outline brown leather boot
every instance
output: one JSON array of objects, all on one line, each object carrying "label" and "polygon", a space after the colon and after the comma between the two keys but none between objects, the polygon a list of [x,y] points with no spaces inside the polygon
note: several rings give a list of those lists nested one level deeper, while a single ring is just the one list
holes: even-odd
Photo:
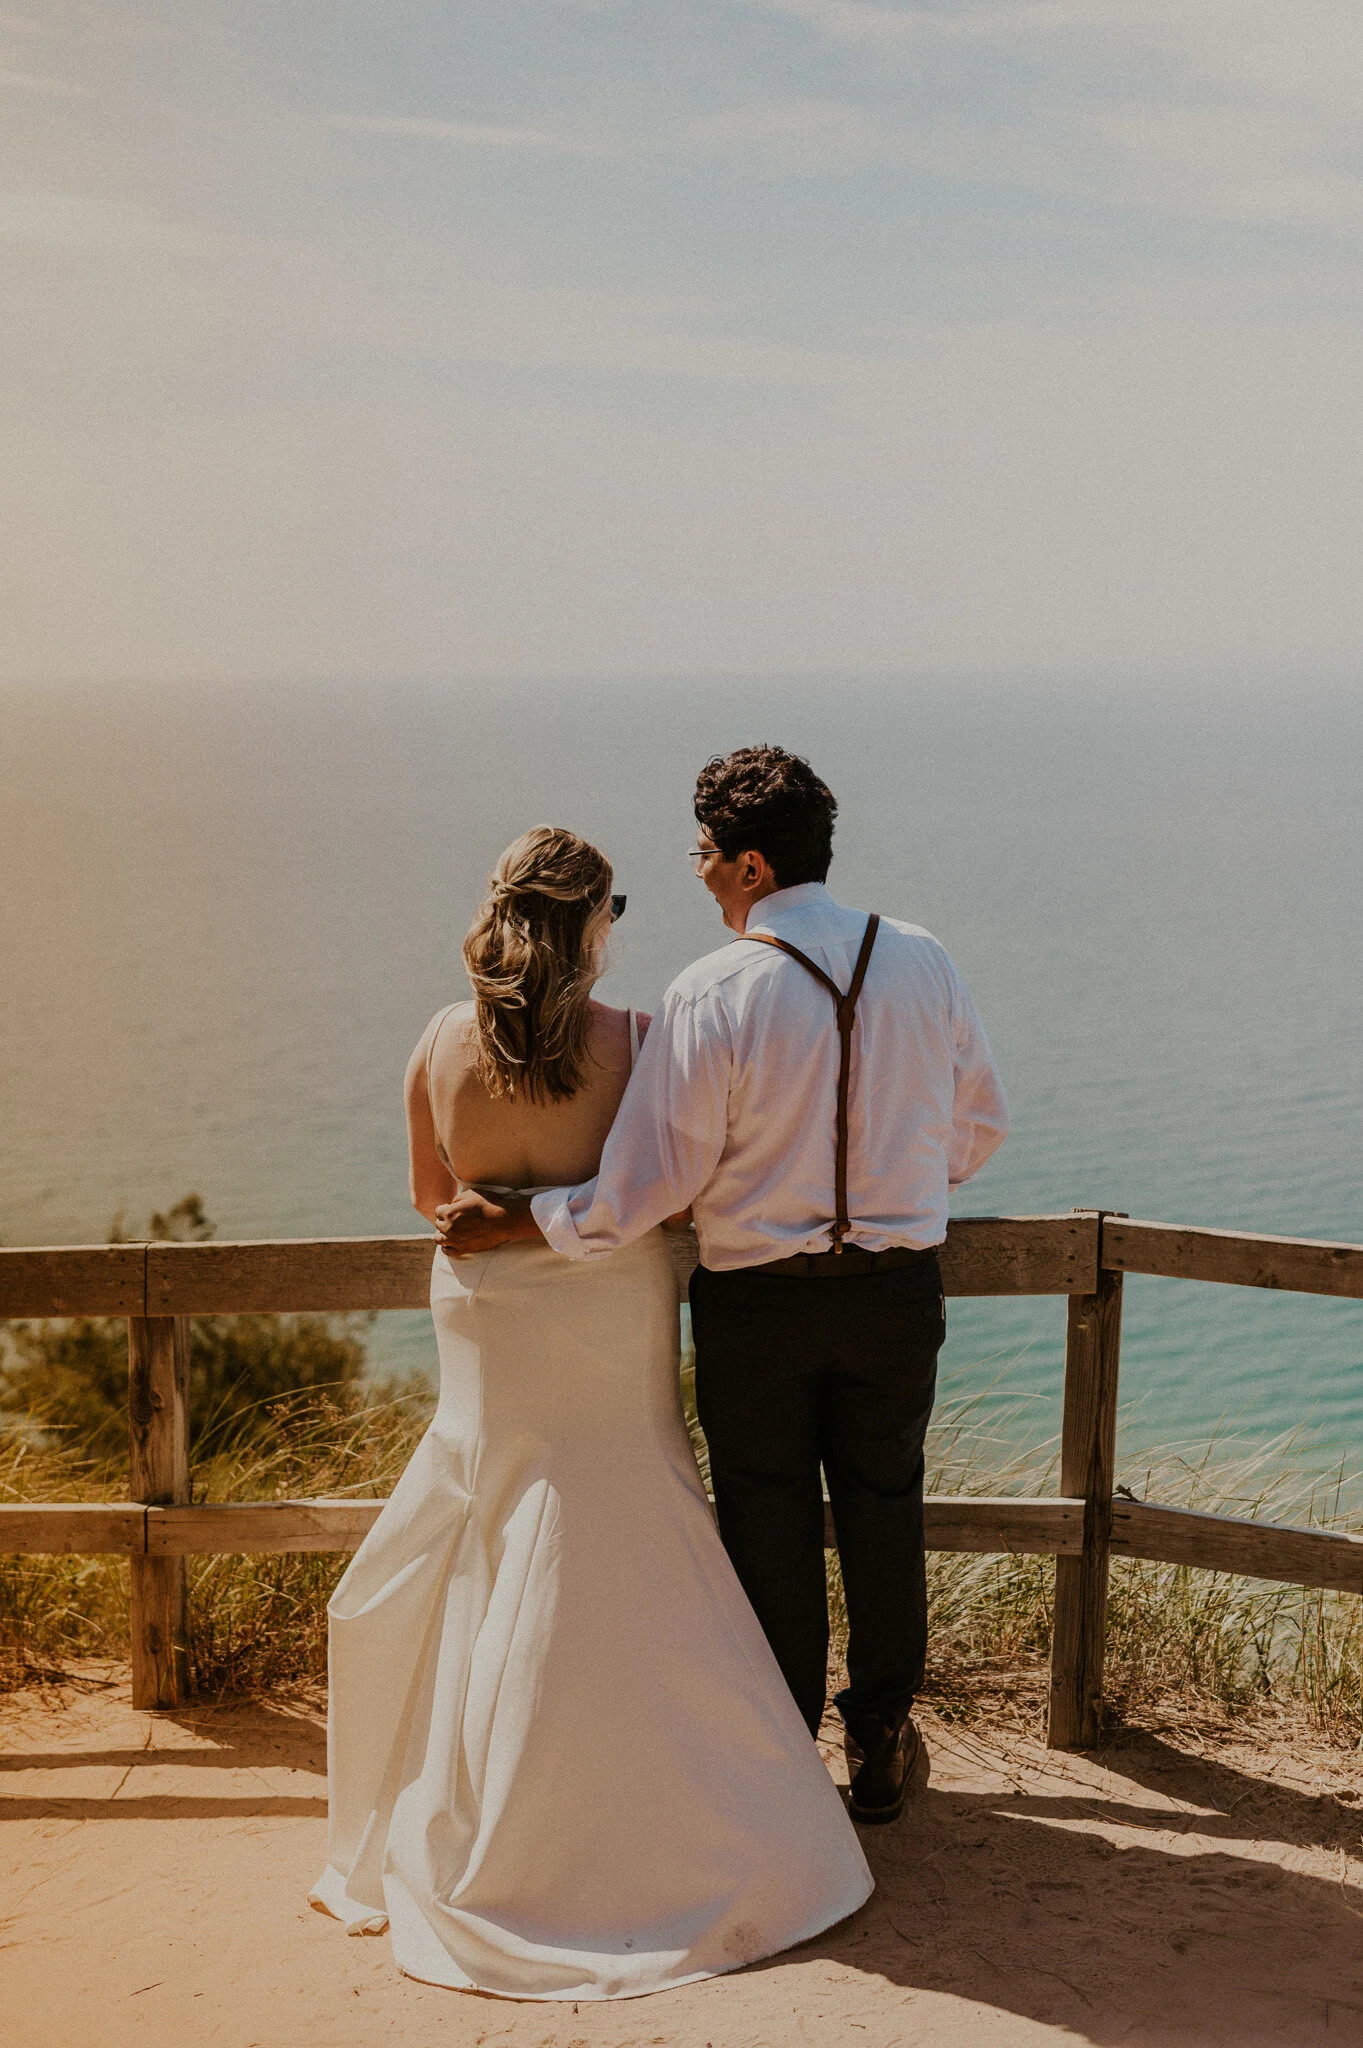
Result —
[{"label": "brown leather boot", "polygon": [[907,1715],[900,1726],[879,1717],[858,1718],[848,1725],[843,1739],[850,1784],[849,1812],[853,1820],[864,1824],[884,1824],[899,1819],[910,1793],[923,1790],[929,1780],[930,1760],[923,1739],[912,1718]]}]

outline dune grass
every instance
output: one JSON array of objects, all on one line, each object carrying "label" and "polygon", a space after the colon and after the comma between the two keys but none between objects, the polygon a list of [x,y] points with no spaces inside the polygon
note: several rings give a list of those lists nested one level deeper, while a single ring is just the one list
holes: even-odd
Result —
[{"label": "dune grass", "polygon": [[[1110,1567],[1105,1696],[1110,1718],[1150,1720],[1163,1709],[1215,1719],[1291,1704],[1328,1740],[1351,1746],[1363,1743],[1363,1604],[1356,1595],[1306,1589],[1179,1566],[1114,1557]],[[1022,1707],[1038,1723],[1043,1714],[1055,1567],[1048,1559],[937,1553],[929,1557],[931,1656],[928,1688],[939,1711],[962,1715]],[[1195,1447],[1175,1444],[1151,1451],[1118,1444],[1117,1477],[1133,1494],[1169,1505],[1305,1527],[1357,1530],[1357,1476],[1339,1467],[1324,1474],[1308,1430],[1256,1445],[1228,1437]],[[1043,1494],[1058,1491],[1058,1442],[1023,1453],[1011,1448],[1025,1436],[1026,1402],[1003,1402],[996,1386],[939,1400],[929,1444],[929,1490],[963,1494]]]},{"label": "dune grass", "polygon": [[[126,1657],[128,1636],[128,1571],[125,1562],[106,1556],[18,1556],[0,1553],[0,1692],[35,1679],[59,1676],[62,1665],[86,1657]],[[116,1460],[45,1440],[35,1431],[11,1423],[0,1439],[0,1502],[96,1501],[126,1497],[126,1469]]]},{"label": "dune grass", "polygon": [[[1113,1718],[1243,1717],[1258,1709],[1290,1709],[1328,1741],[1351,1747],[1363,1743],[1363,1604],[1355,1596],[1310,1591],[1171,1566],[1113,1559],[1106,1692]],[[429,1391],[351,1381],[302,1388],[227,1417],[200,1439],[193,1475],[195,1500],[385,1495],[410,1456],[430,1413]],[[1045,1558],[936,1554],[929,1557],[931,1656],[927,1692],[938,1711],[960,1720],[983,1714],[1041,1730],[1054,1566]],[[192,1669],[196,1688],[209,1695],[297,1687],[325,1676],[326,1601],[347,1560],[342,1555],[290,1553],[191,1559]],[[70,1659],[127,1655],[127,1570],[115,1559],[64,1557],[0,1558],[0,1687],[55,1673]],[[1119,1475],[1137,1494],[1167,1503],[1322,1527],[1357,1526],[1345,1510],[1345,1473],[1313,1474],[1308,1439],[1285,1439],[1267,1446],[1219,1445],[1119,1458]],[[997,1384],[982,1392],[940,1398],[929,1445],[929,1489],[947,1493],[1022,1494],[1055,1491],[1056,1446],[1018,1452],[1026,1431],[1026,1404],[1009,1405]],[[119,1457],[13,1416],[0,1444],[0,1500],[122,1498],[127,1474]],[[836,1649],[846,1638],[836,1556],[829,1559]],[[703,1467],[704,1453],[685,1376],[682,1390]]]},{"label": "dune grass", "polygon": [[[428,1387],[379,1386],[365,1378],[368,1315],[238,1314],[195,1318],[190,1325],[189,1416],[193,1495],[200,1502],[388,1492],[410,1455],[432,1406]],[[0,1325],[0,1500],[90,1501],[127,1498],[127,1323],[122,1318],[78,1318]],[[342,1555],[300,1553],[190,1559],[191,1663],[195,1687],[209,1693],[268,1689],[325,1671],[326,1600],[346,1561]],[[0,1553],[0,1688],[49,1673],[80,1657],[128,1655],[128,1567],[116,1557],[11,1557]],[[190,1195],[146,1225],[148,1238],[204,1241],[215,1231],[198,1195]],[[123,1241],[122,1219],[114,1219],[109,1241]]]},{"label": "dune grass", "polygon": [[[202,1502],[387,1495],[407,1462],[428,1420],[432,1402],[426,1388],[341,1383],[305,1388],[238,1412],[204,1438],[192,1469],[193,1499]],[[191,1677],[196,1691],[212,1696],[287,1688],[325,1676],[326,1604],[348,1558],[335,1552],[200,1556],[189,1560]],[[77,1658],[125,1659],[128,1653],[128,1568],[118,1557],[0,1556],[0,1689],[56,1674]],[[0,1500],[93,1500],[127,1498],[126,1461],[93,1454],[78,1442],[19,1427],[0,1439]]]}]

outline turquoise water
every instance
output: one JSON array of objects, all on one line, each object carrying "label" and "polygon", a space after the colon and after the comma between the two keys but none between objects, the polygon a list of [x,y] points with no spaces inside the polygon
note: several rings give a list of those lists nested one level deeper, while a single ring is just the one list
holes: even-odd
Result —
[{"label": "turquoise water", "polygon": [[[0,832],[8,878],[0,899],[0,1052],[5,1084],[0,1236],[8,1244],[97,1240],[117,1210],[134,1220],[194,1187],[231,1237],[407,1231],[401,1070],[428,1014],[461,991],[458,943],[491,858],[525,824],[554,818],[600,840],[630,898],[604,995],[647,1005],[684,962],[724,939],[712,906],[688,870],[690,784],[705,754],[766,737],[809,752],[843,804],[831,885],[843,899],[922,922],[945,941],[977,994],[1014,1109],[1014,1135],[957,1203],[959,1213],[1048,1212],[1085,1204],[1178,1221],[1363,1241],[1363,834],[1363,693],[1317,686],[1162,688],[1154,684],[872,684],[409,686],[1,692]],[[1263,1442],[1304,1421],[1324,1454],[1346,1455],[1363,1435],[1363,1305],[1144,1279],[1128,1285],[1122,1381],[1130,1428],[1150,1443],[1229,1432]],[[1026,1426],[1043,1437],[1056,1422],[1062,1302],[956,1303],[945,1365],[957,1384],[985,1388],[998,1372],[1034,1399]],[[384,1365],[429,1361],[424,1318],[382,1317],[374,1353]]]}]

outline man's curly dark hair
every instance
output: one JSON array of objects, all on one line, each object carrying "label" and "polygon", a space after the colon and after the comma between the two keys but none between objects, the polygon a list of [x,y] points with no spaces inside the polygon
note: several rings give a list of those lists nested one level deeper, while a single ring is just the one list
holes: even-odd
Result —
[{"label": "man's curly dark hair", "polygon": [[708,761],[698,777],[694,803],[695,817],[727,861],[746,850],[760,851],[769,862],[779,887],[826,879],[832,856],[832,836],[838,806],[831,792],[804,759],[773,745],[746,747]]}]

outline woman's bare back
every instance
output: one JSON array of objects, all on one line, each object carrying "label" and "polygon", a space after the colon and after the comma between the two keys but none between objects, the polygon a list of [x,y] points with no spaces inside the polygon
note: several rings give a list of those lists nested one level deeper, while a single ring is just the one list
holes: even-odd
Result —
[{"label": "woman's bare back", "polygon": [[[436,1203],[450,1199],[455,1181],[511,1187],[575,1185],[596,1175],[603,1146],[628,1081],[631,1068],[630,1013],[592,1001],[584,1078],[572,1098],[551,1104],[489,1095],[476,1070],[475,1005],[464,1002],[432,1019],[413,1053],[406,1078],[413,1203],[422,1214],[432,1217]],[[637,1019],[641,1039],[649,1020],[640,1014]]]}]

